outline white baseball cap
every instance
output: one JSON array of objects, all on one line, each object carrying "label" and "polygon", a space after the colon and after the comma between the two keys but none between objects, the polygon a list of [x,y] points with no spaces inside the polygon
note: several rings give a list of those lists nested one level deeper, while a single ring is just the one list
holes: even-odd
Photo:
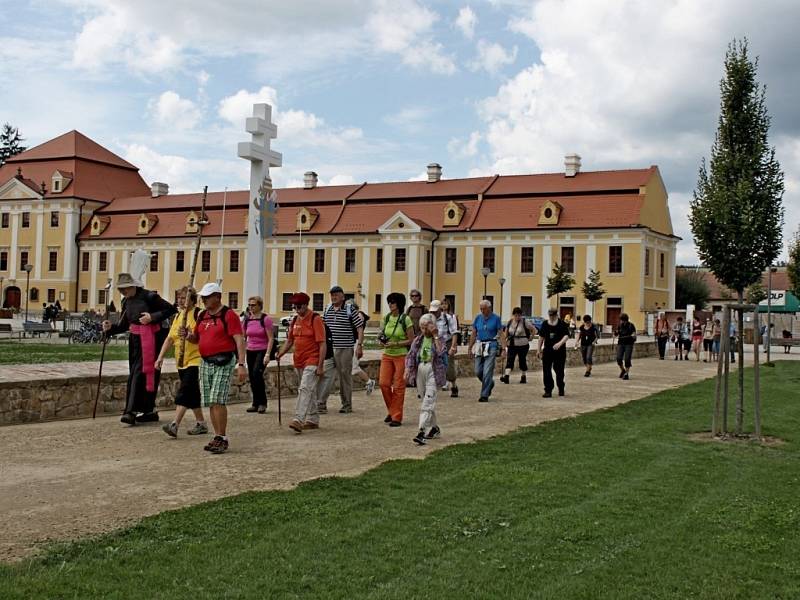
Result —
[{"label": "white baseball cap", "polygon": [[222,294],[222,289],[218,284],[213,282],[209,282],[204,285],[200,291],[198,295],[201,297],[207,297],[214,294]]},{"label": "white baseball cap", "polygon": [[429,307],[429,311],[431,312],[435,312],[441,310],[441,302],[438,300],[434,300],[430,303]]}]

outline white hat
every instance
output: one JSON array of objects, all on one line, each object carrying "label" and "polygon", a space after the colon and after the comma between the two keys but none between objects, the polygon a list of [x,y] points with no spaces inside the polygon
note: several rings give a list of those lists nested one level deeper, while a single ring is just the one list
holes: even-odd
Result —
[{"label": "white hat", "polygon": [[209,282],[204,285],[200,291],[198,295],[201,297],[207,297],[214,294],[222,294],[222,289],[218,284],[213,282]]},{"label": "white hat", "polygon": [[431,312],[435,312],[441,310],[441,302],[438,300],[434,300],[430,303],[429,310]]}]

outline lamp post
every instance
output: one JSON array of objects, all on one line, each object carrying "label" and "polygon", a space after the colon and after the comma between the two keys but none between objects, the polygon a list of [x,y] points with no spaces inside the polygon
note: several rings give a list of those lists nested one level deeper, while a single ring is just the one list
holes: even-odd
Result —
[{"label": "lamp post", "polygon": [[4,277],[0,275],[0,308],[2,308],[4,303],[3,288]]},{"label": "lamp post", "polygon": [[502,320],[503,301],[504,291],[504,285],[506,282],[506,278],[502,277],[498,279],[500,286],[500,301],[499,308],[497,314],[501,316]]},{"label": "lamp post", "polygon": [[33,265],[27,263],[22,267],[26,272],[26,291],[25,314],[25,321],[28,322],[28,310],[30,293],[29,292],[30,273],[33,269]]},{"label": "lamp post", "polygon": [[[770,361],[770,346],[771,324],[771,307],[772,277],[772,273],[777,272],[777,268],[773,267],[770,265],[768,273],[768,287],[767,310],[767,323],[765,339],[766,353],[766,359],[768,364]],[[755,311],[758,311],[757,306]]]},{"label": "lamp post", "polygon": [[483,275],[484,279],[484,289],[483,298],[481,299],[486,299],[487,293],[487,280],[488,276],[491,271],[488,267],[483,267],[481,270],[481,274]]}]

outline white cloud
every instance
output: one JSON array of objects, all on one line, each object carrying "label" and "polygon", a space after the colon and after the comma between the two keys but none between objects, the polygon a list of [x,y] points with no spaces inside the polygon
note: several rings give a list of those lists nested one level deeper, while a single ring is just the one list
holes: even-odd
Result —
[{"label": "white cloud", "polygon": [[481,133],[476,131],[471,133],[467,140],[460,138],[452,138],[447,145],[448,152],[452,155],[458,158],[467,158],[476,156],[478,152],[478,145],[482,138]]},{"label": "white cloud", "polygon": [[509,52],[500,44],[491,42],[481,39],[477,45],[477,56],[469,65],[471,69],[475,71],[483,69],[491,74],[496,74],[505,66],[513,64],[516,60],[518,49],[515,45]]},{"label": "white cloud", "polygon": [[465,6],[460,9],[455,23],[456,27],[461,31],[466,38],[471,39],[473,38],[476,25],[478,20],[476,15],[470,6]]},{"label": "white cloud", "polygon": [[150,110],[159,126],[180,129],[192,129],[198,124],[202,116],[200,109],[190,100],[182,98],[175,91],[166,91],[156,99],[151,100],[149,104]]},{"label": "white cloud", "polygon": [[273,88],[265,85],[255,92],[249,92],[243,88],[231,96],[225,97],[219,103],[218,115],[238,128],[243,128],[245,119],[252,116],[252,108],[254,103],[266,103],[271,105],[275,112],[277,105],[277,91]]}]

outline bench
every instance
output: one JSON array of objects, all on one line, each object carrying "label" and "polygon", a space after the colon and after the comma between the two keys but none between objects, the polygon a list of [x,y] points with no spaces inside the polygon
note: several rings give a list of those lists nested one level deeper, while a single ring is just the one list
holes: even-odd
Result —
[{"label": "bench", "polygon": [[800,338],[778,338],[774,337],[770,338],[770,342],[771,346],[800,346]]},{"label": "bench", "polygon": [[0,334],[9,334],[9,337],[13,337],[14,333],[13,329],[11,324],[7,323],[0,323]]},{"label": "bench", "polygon": [[49,323],[40,323],[27,321],[23,323],[23,329],[25,334],[31,333],[30,334],[39,336],[44,333],[47,333],[49,338],[54,331]]}]

